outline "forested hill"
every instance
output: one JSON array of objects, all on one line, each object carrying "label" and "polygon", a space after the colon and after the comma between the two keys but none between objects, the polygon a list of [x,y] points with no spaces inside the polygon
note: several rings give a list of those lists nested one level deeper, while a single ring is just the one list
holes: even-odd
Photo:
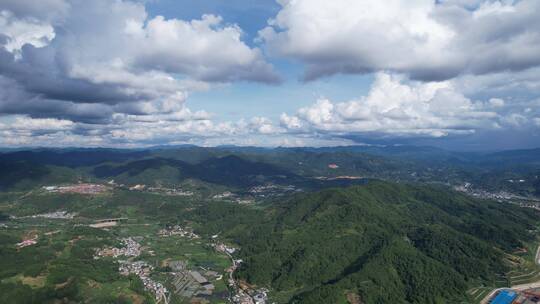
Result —
[{"label": "forested hill", "polygon": [[95,182],[107,182],[111,180],[127,185],[144,184],[149,186],[164,185],[173,188],[187,179],[238,188],[247,188],[265,183],[290,184],[303,188],[320,188],[320,179],[348,176],[410,182],[444,183],[455,186],[469,184],[473,189],[497,192],[504,191],[526,197],[540,196],[540,150],[519,150],[494,153],[460,153],[425,147],[394,147],[282,148],[271,149],[230,147],[207,148],[199,147],[181,147],[166,149],[128,150],[100,149],[43,149],[0,153],[0,191],[27,190],[37,187],[60,183],[72,183],[80,181]]},{"label": "forested hill", "polygon": [[335,189],[299,196],[280,205],[268,213],[266,222],[246,232],[238,238],[242,245],[242,257],[245,262],[239,273],[241,277],[254,284],[271,286],[279,291],[294,294],[290,301],[294,303],[342,303],[347,293],[360,295],[363,303],[454,303],[465,299],[467,288],[494,281],[497,275],[503,275],[508,269],[507,253],[511,253],[536,237],[539,214],[530,209],[521,209],[512,205],[476,200],[447,190],[421,186],[409,186],[378,182],[372,182],[366,185],[342,189]]}]

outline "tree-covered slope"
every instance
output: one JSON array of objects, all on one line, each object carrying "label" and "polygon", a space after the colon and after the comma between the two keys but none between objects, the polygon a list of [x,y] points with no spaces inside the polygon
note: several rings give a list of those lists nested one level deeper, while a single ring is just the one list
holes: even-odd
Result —
[{"label": "tree-covered slope", "polygon": [[80,149],[74,148],[72,149],[41,149],[24,151],[20,151],[0,154],[0,160],[7,162],[28,161],[36,164],[60,166],[73,168],[96,165],[106,162],[121,162],[130,160],[143,158],[151,153],[149,151],[127,150],[101,149]]},{"label": "tree-covered slope", "polygon": [[158,181],[163,184],[174,184],[186,179],[191,178],[198,179],[205,182],[234,187],[246,187],[268,182],[284,183],[303,180],[304,179],[287,171],[270,164],[251,161],[233,155],[215,158],[211,158],[196,164],[192,164],[178,160],[162,158],[153,158],[133,161],[122,164],[112,164],[102,165],[94,168],[93,173],[97,178],[113,178],[118,182],[131,184],[135,183],[154,184]]},{"label": "tree-covered slope", "polygon": [[[471,184],[473,189],[494,192],[504,191],[530,197],[539,195],[540,167],[538,150],[520,150],[495,153],[461,153],[426,147],[400,146],[378,147],[286,148],[267,149],[244,147],[220,147],[208,148],[188,146],[141,150],[87,149],[43,149],[0,153],[0,190],[30,188],[37,183],[19,183],[19,180],[36,180],[35,176],[53,168],[62,169],[64,174],[71,172],[79,179],[94,181],[115,179],[118,183],[133,184],[177,184],[186,178],[197,179],[210,183],[239,188],[268,183],[294,184],[303,188],[319,188],[328,186],[329,182],[317,183],[314,178],[330,178],[350,176],[405,182],[447,183],[453,185]],[[63,178],[67,182],[74,180]],[[26,164],[24,169],[20,164]]]},{"label": "tree-covered slope", "polygon": [[30,189],[44,185],[58,183],[76,181],[80,175],[78,172],[70,168],[39,164],[31,161],[14,161],[4,160],[0,158],[0,191],[24,189]]},{"label": "tree-covered slope", "polygon": [[342,189],[334,189],[301,196],[285,202],[268,213],[265,222],[238,238],[242,245],[242,256],[246,262],[238,274],[251,283],[271,286],[279,291],[293,292],[292,303],[337,303],[349,292],[359,294],[365,303],[448,303],[464,299],[466,287],[474,283],[494,281],[496,276],[508,270],[503,254],[522,246],[522,241],[531,239],[539,217],[536,213],[506,204],[475,200],[447,190],[420,186],[407,186],[373,181],[367,185]]}]

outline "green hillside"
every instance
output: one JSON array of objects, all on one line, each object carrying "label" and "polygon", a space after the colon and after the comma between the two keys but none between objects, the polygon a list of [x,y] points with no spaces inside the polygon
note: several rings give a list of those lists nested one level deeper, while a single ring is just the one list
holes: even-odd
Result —
[{"label": "green hillside", "polygon": [[329,190],[301,196],[283,203],[267,214],[266,221],[239,238],[242,243],[242,256],[245,262],[240,272],[241,277],[254,284],[271,286],[285,295],[292,295],[291,303],[340,303],[348,292],[360,295],[364,303],[446,303],[464,300],[467,287],[481,282],[490,283],[509,269],[504,257],[504,252],[511,252],[536,236],[530,231],[536,229],[538,214],[506,204],[475,200],[449,191],[421,186],[407,186],[374,181],[365,186]]},{"label": "green hillside", "polygon": [[59,167],[51,165],[45,165],[36,163],[29,161],[10,161],[0,160],[0,191],[22,189],[27,190],[39,186],[57,183],[72,182],[76,181],[82,174],[82,173],[67,167]]},{"label": "green hillside", "polygon": [[113,178],[118,182],[131,184],[136,183],[153,184],[157,181],[166,184],[174,184],[189,178],[195,178],[205,182],[234,187],[240,187],[251,186],[266,182],[279,182],[289,178],[296,179],[300,178],[284,170],[269,164],[249,161],[233,155],[219,158],[211,158],[196,164],[190,164],[186,162],[172,159],[156,158],[134,161],[119,165],[104,165],[96,167],[93,171],[94,175],[99,178]]},{"label": "green hillside", "polygon": [[[304,188],[319,189],[333,183],[319,183],[318,180],[335,177],[350,176],[405,182],[443,183],[453,185],[471,184],[473,188],[494,192],[505,191],[527,197],[537,196],[540,188],[538,150],[520,150],[495,153],[460,153],[431,148],[413,147],[391,147],[380,147],[292,148],[271,149],[230,147],[205,148],[201,147],[173,147],[166,149],[130,150],[98,149],[41,149],[0,154],[0,190],[23,189],[54,182],[76,182],[80,180],[107,181],[111,179],[123,184],[176,185],[187,179],[193,179],[213,184],[238,188],[243,188],[266,183],[291,184]],[[334,187],[348,184],[334,182]],[[60,175],[61,179],[53,179]]]}]

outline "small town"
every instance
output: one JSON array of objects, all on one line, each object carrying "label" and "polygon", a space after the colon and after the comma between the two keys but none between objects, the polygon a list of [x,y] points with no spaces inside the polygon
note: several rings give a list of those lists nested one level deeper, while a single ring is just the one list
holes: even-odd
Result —
[{"label": "small town", "polygon": [[248,193],[258,198],[280,197],[289,194],[297,192],[302,192],[303,190],[298,188],[293,185],[284,185],[269,184],[263,185],[253,187],[248,190]]},{"label": "small town", "polygon": [[141,245],[134,238],[128,237],[130,238],[125,238],[120,240],[124,247],[118,248],[114,247],[101,249],[96,250],[96,255],[93,257],[96,259],[103,257],[114,257],[114,258],[122,256],[129,257],[138,257],[141,253]]},{"label": "small town", "polygon": [[158,231],[158,235],[162,237],[166,237],[178,235],[178,236],[183,237],[190,239],[198,239],[201,237],[200,236],[194,233],[192,228],[187,228],[189,227],[184,228],[178,225],[173,225],[175,226],[170,226],[164,229],[162,229]]},{"label": "small town", "polygon": [[[257,289],[244,282],[238,282],[234,277],[234,273],[243,261],[240,259],[236,259],[232,256],[238,249],[220,242],[216,242],[211,245],[217,251],[226,254],[230,259],[232,264],[229,268],[225,270],[229,275],[228,282],[229,288],[232,288],[233,293],[229,300],[236,304],[266,304],[268,296],[267,297],[268,290],[264,288]],[[216,239],[217,235],[212,237]]]},{"label": "small town", "polygon": [[37,218],[56,219],[64,219],[69,220],[75,218],[77,215],[77,213],[70,213],[66,211],[58,211],[54,212],[48,213],[33,215],[27,217],[30,218]]},{"label": "small town", "polygon": [[185,190],[177,188],[156,187],[149,187],[148,186],[147,191],[152,193],[156,193],[169,196],[184,196],[189,197],[194,195],[195,193],[192,191]]},{"label": "small town", "polygon": [[217,200],[232,199],[236,198],[237,195],[229,191],[227,191],[219,194],[215,194],[212,198],[212,199]]},{"label": "small town", "polygon": [[134,274],[138,276],[142,282],[146,290],[150,291],[154,295],[158,304],[163,299],[166,304],[167,302],[167,296],[168,290],[162,284],[151,279],[150,275],[153,269],[154,268],[143,261],[137,261],[133,262],[129,261],[118,261],[119,265],[119,271],[121,275],[127,276],[131,274]]},{"label": "small town", "polygon": [[238,194],[227,191],[219,194],[213,195],[212,198],[214,200],[233,202],[242,205],[251,205],[255,203],[255,202],[251,196],[242,196]]},{"label": "small town", "polygon": [[474,188],[474,186],[470,183],[466,183],[454,187],[454,190],[464,193],[477,198],[486,199],[490,199],[495,200],[501,202],[512,202],[516,203],[523,204],[524,208],[528,204],[540,203],[540,199],[533,197],[527,197],[518,195],[504,191],[492,192],[481,189]]},{"label": "small town", "polygon": [[111,189],[106,186],[101,184],[83,183],[78,184],[61,186],[44,186],[43,189],[51,193],[72,193],[92,195],[103,193]]},{"label": "small town", "polygon": [[[133,260],[142,255],[143,249],[141,245],[142,237],[127,237],[119,240],[121,247],[106,247],[95,251],[94,259],[125,257],[129,260],[118,260],[120,274],[124,275],[135,274],[141,279],[146,290],[150,291],[155,297],[156,301],[167,303],[173,295],[186,299],[203,299],[214,294],[215,287],[214,282],[223,280],[223,275],[216,271],[202,268],[192,269],[187,261],[181,260],[166,260],[165,265],[170,269],[166,274],[170,278],[163,282],[159,282],[151,277],[155,271],[155,267],[142,260]],[[230,298],[231,302],[241,304],[265,304],[267,299],[267,289],[255,289],[244,283],[238,283],[234,278],[234,272],[243,261],[236,259],[232,256],[238,249],[220,242],[214,242],[210,245],[218,252],[227,255],[231,261],[232,266],[225,270],[229,275],[228,282],[232,292]],[[191,228],[184,228],[179,225],[173,225],[158,231],[158,236],[163,237],[179,236],[189,240],[200,239],[198,235],[193,232]],[[171,286],[170,290],[164,285]],[[147,248],[148,253],[153,252]]]}]

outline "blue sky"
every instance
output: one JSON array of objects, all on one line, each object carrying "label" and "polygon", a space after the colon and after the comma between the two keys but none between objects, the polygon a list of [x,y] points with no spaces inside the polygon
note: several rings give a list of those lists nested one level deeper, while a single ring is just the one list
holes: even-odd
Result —
[{"label": "blue sky", "polygon": [[267,20],[274,17],[279,11],[280,7],[275,1],[269,0],[231,0],[227,1],[213,0],[200,0],[196,1],[182,0],[160,0],[156,1],[149,1],[146,6],[148,11],[151,15],[161,15],[169,19],[174,18],[188,20],[197,19],[206,14],[220,15],[229,23],[238,24],[246,34],[246,43],[252,44],[257,35],[258,31],[266,26]]},{"label": "blue sky", "polygon": [[[282,112],[295,112],[298,108],[309,106],[316,98],[325,97],[335,100],[346,101],[366,94],[373,79],[373,75],[336,75],[315,81],[307,82],[302,80],[303,69],[302,64],[292,60],[277,58],[267,59],[277,68],[284,81],[280,86],[248,82],[222,85],[207,91],[195,92],[189,97],[189,107],[195,110],[205,110],[221,114],[216,118],[224,121],[256,116],[266,116],[273,119],[278,119]],[[226,23],[238,24],[245,34],[243,40],[249,45],[255,47],[259,45],[255,42],[259,31],[267,25],[267,21],[275,16],[279,11],[280,7],[275,1],[269,0],[254,1],[244,0],[221,1],[217,0],[210,0],[190,1],[161,0],[148,2],[147,11],[153,16],[161,15],[169,19],[176,18],[188,20],[197,19],[206,14],[213,14],[222,16]]]},{"label": "blue sky", "polygon": [[220,119],[227,120],[236,120],[244,117],[261,116],[277,119],[284,112],[294,112],[299,108],[311,105],[315,99],[322,97],[330,98],[334,100],[349,100],[365,94],[368,90],[372,80],[373,75],[337,76],[306,83],[298,80],[298,75],[293,71],[283,71],[292,75],[280,86],[270,86],[265,84],[243,83],[221,86],[212,90],[193,93],[189,101],[190,107],[197,110],[209,110],[216,113],[221,113]]},{"label": "blue sky", "polygon": [[313,146],[371,144],[411,144],[434,145],[456,150],[485,150],[539,147],[540,141],[540,2],[533,0],[512,1],[504,0],[396,0],[386,3],[375,0],[266,0],[262,1],[246,0],[120,0],[45,0],[38,3],[28,0],[4,0],[0,7],[0,146],[91,146],[136,147],[167,144],[287,146]]}]

